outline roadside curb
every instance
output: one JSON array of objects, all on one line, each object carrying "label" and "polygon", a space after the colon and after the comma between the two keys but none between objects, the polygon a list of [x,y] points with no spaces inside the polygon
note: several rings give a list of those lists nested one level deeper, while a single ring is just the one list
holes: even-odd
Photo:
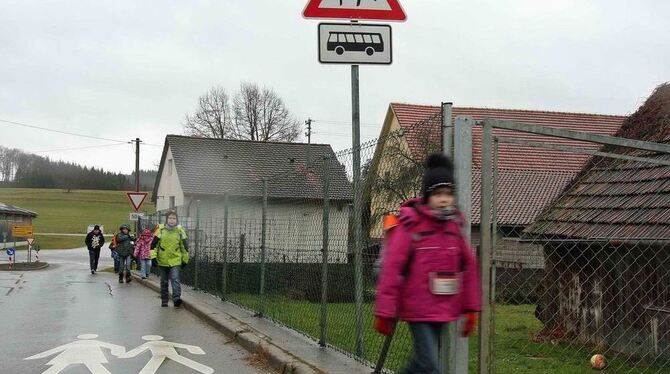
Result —
[{"label": "roadside curb", "polygon": [[[49,267],[49,264],[46,262],[39,262],[40,265],[35,267],[30,266],[26,266],[25,267],[26,263],[22,263],[14,264],[12,268],[10,269],[8,264],[0,264],[0,271],[36,271],[43,270]],[[38,264],[36,263],[31,263],[34,264]]]},{"label": "roadside curb", "polygon": [[[231,338],[231,342],[235,342],[250,353],[259,355],[274,369],[283,374],[322,374],[326,373],[298,357],[286,351],[274,343],[267,337],[250,326],[231,315],[214,310],[208,306],[183,293],[182,298],[182,307],[210,325],[218,331]],[[160,286],[152,281],[143,280],[133,273],[134,280],[148,288],[160,294]]]}]

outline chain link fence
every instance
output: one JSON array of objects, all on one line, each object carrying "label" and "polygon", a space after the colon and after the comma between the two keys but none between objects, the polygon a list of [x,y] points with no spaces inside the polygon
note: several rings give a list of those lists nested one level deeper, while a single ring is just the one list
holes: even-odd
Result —
[{"label": "chain link fence", "polygon": [[[490,328],[479,345],[477,334],[470,339],[469,372],[477,372],[479,359],[491,363],[478,372],[503,373],[590,373],[589,357],[598,352],[607,356],[610,373],[670,373],[670,256],[668,249],[670,213],[670,155],[637,149],[609,149],[608,157],[592,155],[600,147],[594,143],[589,148],[562,148],[566,156],[580,154],[588,168],[581,173],[563,171],[549,173],[545,170],[508,170],[497,166],[497,157],[493,157],[493,172],[473,169],[473,248],[481,249],[481,183],[487,178],[492,184],[490,210],[492,225],[490,283],[484,286],[490,298],[490,319],[481,323]],[[375,263],[382,248],[382,216],[396,211],[401,202],[419,195],[425,154],[441,151],[442,116],[437,114],[410,127],[386,128],[379,139],[360,145],[362,190],[356,195],[353,188],[354,151],[348,150],[334,154],[308,153],[306,159],[287,160],[295,165],[292,172],[258,180],[260,194],[233,191],[227,196],[202,199],[177,208],[182,226],[187,227],[193,260],[183,273],[184,282],[302,333],[325,346],[335,348],[373,366],[379,358],[385,339],[374,331],[372,311],[376,278]],[[388,372],[399,371],[411,355],[411,337],[405,324],[399,325],[383,368]],[[519,223],[508,216],[524,205],[533,205],[532,220]],[[497,155],[499,143],[516,141],[508,132],[506,140],[499,136],[491,146]],[[141,221],[144,226],[152,226],[161,220],[160,212]],[[354,219],[354,199],[363,207],[361,217]],[[536,202],[529,196],[552,195],[556,199]],[[534,144],[538,149],[556,144]]]},{"label": "chain link fence", "polygon": [[[184,283],[219,297],[302,333],[324,345],[334,348],[371,365],[377,362],[384,340],[373,328],[373,306],[376,277],[374,265],[381,249],[383,215],[398,209],[402,201],[417,196],[420,191],[424,153],[439,151],[441,134],[434,134],[435,129],[441,129],[442,119],[439,114],[420,122],[408,129],[391,129],[383,137],[360,145],[362,190],[356,197],[353,192],[354,153],[351,149],[328,155],[307,152],[307,160],[295,158],[287,161],[295,164],[294,171],[258,181],[261,193],[253,197],[243,191],[231,191],[228,197],[202,199],[176,208],[180,221],[189,235],[192,261],[181,276]],[[393,340],[384,368],[391,372],[399,370],[411,354],[411,338],[407,328],[401,324]],[[142,227],[151,227],[164,221],[163,211],[141,219]],[[353,215],[354,198],[362,206],[362,216],[356,221]],[[415,159],[407,154],[409,145],[422,155]],[[357,246],[355,237],[357,228],[361,239]]]},{"label": "chain link fence", "polygon": [[[614,373],[670,373],[670,153],[647,149],[629,142],[627,147],[605,146],[602,150],[599,143],[585,141],[581,147],[559,146],[555,140],[533,143],[518,132],[505,132],[504,136],[494,137],[492,173],[476,172],[474,178],[489,179],[493,188],[491,211],[492,218],[490,303],[491,319],[487,322],[491,329],[487,352],[482,352],[490,366],[483,372],[498,373],[592,373],[590,358],[597,353],[606,356],[607,371]],[[542,170],[507,170],[497,165],[501,147],[511,143],[558,152],[566,159],[582,159],[585,166],[582,171],[572,173]],[[509,210],[528,203],[539,191],[553,197],[545,203],[532,222],[519,222]]]}]

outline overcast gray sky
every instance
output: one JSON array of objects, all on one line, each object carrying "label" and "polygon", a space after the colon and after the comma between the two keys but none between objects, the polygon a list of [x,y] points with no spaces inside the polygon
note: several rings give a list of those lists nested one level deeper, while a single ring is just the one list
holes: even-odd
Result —
[{"label": "overcast gray sky", "polygon": [[[317,20],[304,20],[301,15],[307,0],[134,1],[57,1],[5,0],[0,3],[0,119],[121,140],[139,137],[148,143],[162,145],[166,134],[181,134],[184,115],[195,108],[197,97],[215,84],[234,91],[241,81],[251,81],[274,88],[301,122],[309,117],[343,123],[339,125],[315,123],[313,142],[330,143],[337,150],[350,147],[350,67],[322,65],[317,62]],[[394,65],[361,67],[362,140],[376,138],[390,101],[437,105],[442,101],[453,101],[455,105],[622,114],[632,113],[657,84],[670,80],[670,1],[568,0],[510,0],[498,1],[400,0],[409,18],[406,23],[394,23]],[[0,123],[0,145],[32,151],[111,144],[105,141],[56,134]],[[130,144],[82,150],[42,152],[50,157],[128,173],[134,168],[134,156]],[[142,149],[142,168],[152,168],[159,162],[161,147],[147,146]]]}]

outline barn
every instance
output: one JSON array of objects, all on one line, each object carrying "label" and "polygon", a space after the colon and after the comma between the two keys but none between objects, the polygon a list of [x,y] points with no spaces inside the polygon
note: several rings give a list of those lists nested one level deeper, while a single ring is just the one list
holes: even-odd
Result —
[{"label": "barn", "polygon": [[[543,333],[554,338],[607,348],[638,357],[670,357],[670,165],[670,153],[647,151],[629,148],[616,148],[609,146],[604,151],[637,158],[622,159],[594,157],[557,200],[539,216],[535,223],[525,230],[524,237],[537,243],[543,243],[545,258],[545,275],[538,292],[540,300],[536,316],[545,324]],[[626,119],[615,136],[670,145],[670,83],[658,87],[638,111]]]}]

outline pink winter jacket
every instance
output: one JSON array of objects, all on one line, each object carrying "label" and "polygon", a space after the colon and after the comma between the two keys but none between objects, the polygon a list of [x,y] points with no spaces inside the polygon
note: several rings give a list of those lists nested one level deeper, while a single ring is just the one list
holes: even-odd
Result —
[{"label": "pink winter jacket", "polygon": [[[436,219],[430,210],[417,199],[404,203],[400,208],[399,225],[389,230],[383,256],[382,268],[376,293],[375,308],[375,315],[384,318],[398,318],[411,322],[447,322],[459,319],[463,313],[480,311],[481,292],[476,260],[461,231],[463,219],[460,214],[454,219],[443,221]],[[453,274],[460,282],[458,293],[451,295],[436,295],[431,292],[431,276],[438,272]]]},{"label": "pink winter jacket", "polygon": [[134,257],[140,259],[151,259],[151,253],[150,253],[152,241],[153,241],[153,235],[150,229],[144,229],[141,234],[141,235],[137,240],[135,246],[134,253]]}]

